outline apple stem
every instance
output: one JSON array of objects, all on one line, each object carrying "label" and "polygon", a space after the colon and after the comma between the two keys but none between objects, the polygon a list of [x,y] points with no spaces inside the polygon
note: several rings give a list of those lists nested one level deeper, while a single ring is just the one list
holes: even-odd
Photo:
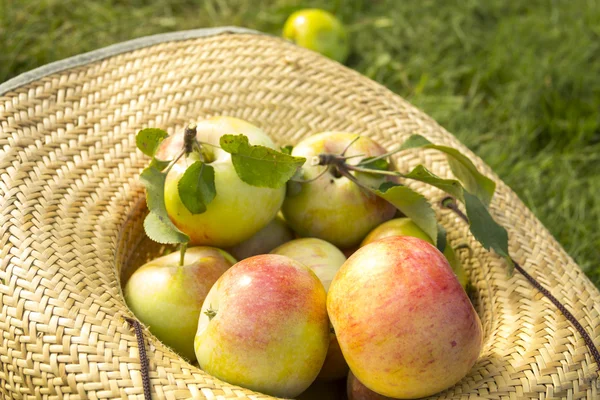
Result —
[{"label": "apple stem", "polygon": [[368,168],[364,168],[357,166],[346,164],[346,167],[350,170],[367,173],[392,176],[405,177],[405,175],[401,173],[396,171],[392,171],[376,169]]},{"label": "apple stem", "polygon": [[165,172],[163,172],[166,176],[169,172],[173,167],[181,158],[185,153],[183,152],[185,151],[181,151],[176,157],[176,158],[172,160],[164,171]]},{"label": "apple stem", "polygon": [[204,314],[208,316],[209,320],[209,321],[213,319],[216,316],[217,312],[212,307],[212,303],[208,308],[204,313]]},{"label": "apple stem", "polygon": [[358,163],[360,166],[363,162],[367,163],[371,163],[378,160],[386,158],[395,154],[403,150],[400,146],[398,148],[388,152],[372,158],[368,158]]},{"label": "apple stem", "polygon": [[326,173],[328,172],[329,168],[326,168],[316,176],[310,179],[307,180],[292,178],[289,180],[293,182],[304,183],[309,183],[315,181],[321,177]]},{"label": "apple stem", "polygon": [[345,155],[345,154],[349,149],[356,141],[360,139],[360,135],[358,135],[350,142],[342,152],[341,155],[343,158]]},{"label": "apple stem", "polygon": [[[551,301],[574,327],[583,338],[597,366],[600,366],[600,353],[596,347],[591,337],[571,312],[553,295],[539,282],[532,276],[511,257],[509,257],[518,272],[519,272],[528,280],[530,284]],[[456,213],[463,221],[468,223],[469,221],[467,217],[458,207],[454,198],[448,196],[441,200],[442,207],[449,209]]]},{"label": "apple stem", "polygon": [[191,153],[195,150],[198,143],[196,139],[197,131],[197,125],[194,123],[190,123],[186,128],[184,132],[184,150],[186,155]]},{"label": "apple stem", "polygon": [[183,243],[181,243],[180,248],[180,258],[179,265],[182,266],[184,265],[185,255],[187,248],[187,242]]}]

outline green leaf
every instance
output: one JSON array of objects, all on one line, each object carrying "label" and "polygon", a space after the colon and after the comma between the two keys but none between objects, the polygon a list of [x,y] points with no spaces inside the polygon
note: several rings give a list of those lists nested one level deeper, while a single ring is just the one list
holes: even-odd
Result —
[{"label": "green leaf", "polygon": [[359,163],[360,167],[370,169],[387,171],[389,169],[390,163],[384,158],[369,157],[364,159]]},{"label": "green leaf", "polygon": [[399,151],[406,150],[414,148],[418,148],[423,147],[429,145],[433,144],[432,143],[424,137],[420,135],[412,135],[405,141],[402,144],[399,148]]},{"label": "green leaf", "polygon": [[388,201],[401,211],[403,214],[411,219],[431,238],[435,245],[437,242],[437,224],[435,214],[431,206],[424,196],[405,186],[399,185],[390,182],[386,182],[380,186],[378,190],[373,190],[374,193]]},{"label": "green leaf", "polygon": [[248,138],[244,135],[223,135],[220,139],[220,145],[222,149],[231,154],[232,162],[237,173],[241,180],[251,185],[261,187],[278,188],[284,185],[307,160],[302,157],[296,157],[282,153],[264,146],[249,144]]},{"label": "green leaf", "polygon": [[437,247],[439,251],[443,253],[447,245],[447,233],[445,229],[442,225],[438,224],[437,226],[438,230],[437,235],[437,243],[436,247]]},{"label": "green leaf", "polygon": [[464,203],[463,191],[463,187],[459,181],[452,179],[444,179],[437,176],[428,170],[423,165],[419,165],[410,172],[402,177],[423,182],[438,188],[455,197]]},{"label": "green leaf", "polygon": [[447,155],[449,165],[453,173],[464,185],[467,190],[481,199],[485,205],[489,205],[495,189],[495,182],[485,176],[479,172],[471,160],[456,149],[450,147],[433,144],[421,135],[413,135],[400,146],[400,150],[404,150],[414,148],[431,148],[442,152]]},{"label": "green leaf", "polygon": [[168,133],[163,130],[156,128],[149,128],[140,130],[136,136],[136,142],[137,148],[141,151],[146,155],[150,157],[154,157],[162,141],[169,136]]},{"label": "green leaf", "polygon": [[163,171],[171,162],[171,160],[164,161],[156,158],[152,158],[150,165],[154,167],[160,171]]},{"label": "green leaf", "polygon": [[200,161],[197,161],[188,167],[178,183],[178,192],[184,206],[193,214],[200,214],[206,211],[206,207],[214,198],[216,194],[214,179],[214,168],[211,166]]},{"label": "green leaf", "polygon": [[509,261],[509,265],[511,272],[514,265],[509,255],[508,244],[508,235],[506,230],[493,219],[486,206],[477,196],[465,191],[464,194],[466,211],[470,226],[470,231],[474,236],[483,246],[487,250],[493,249],[496,253]]},{"label": "green leaf", "polygon": [[144,228],[148,237],[154,241],[162,244],[183,243],[189,242],[189,237],[176,228],[168,217],[166,219],[154,212],[150,212],[146,217],[144,221]]},{"label": "green leaf", "polygon": [[282,153],[289,155],[293,154],[292,153],[293,147],[292,145],[288,145],[280,147]]},{"label": "green leaf", "polygon": [[146,189],[146,201],[150,213],[146,218],[144,225],[147,235],[153,240],[160,243],[183,243],[189,241],[189,237],[178,229],[169,218],[166,209],[164,198],[164,190],[166,174],[162,173],[154,166],[151,165],[143,170],[140,176],[140,180]]}]

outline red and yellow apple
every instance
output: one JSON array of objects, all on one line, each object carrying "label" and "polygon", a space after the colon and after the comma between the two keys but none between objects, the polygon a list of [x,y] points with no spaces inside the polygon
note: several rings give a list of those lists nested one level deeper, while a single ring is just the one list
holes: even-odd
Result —
[{"label": "red and yellow apple", "polygon": [[195,340],[195,351],[199,364],[204,371],[224,381],[275,396],[294,397],[306,390],[315,379],[325,359],[329,342],[329,326],[326,309],[326,292],[318,277],[309,268],[290,258],[279,255],[270,254],[251,257],[241,261],[228,270],[212,287],[203,305]]},{"label": "red and yellow apple", "polygon": [[[433,244],[430,237],[409,218],[404,217],[402,218],[397,218],[387,221],[373,229],[362,241],[361,247],[380,239],[392,236],[410,236],[419,238]],[[467,273],[460,260],[456,255],[454,249],[447,243],[443,253],[457,277],[462,287],[465,288],[469,280]]]},{"label": "red and yellow apple", "polygon": [[[346,260],[346,258],[338,248],[323,240],[316,238],[300,238],[288,242],[274,249],[271,253],[289,257],[312,269],[319,278],[327,291],[337,271]],[[327,356],[319,374],[318,379],[323,380],[332,380],[344,378],[348,371],[348,366],[344,359],[340,349],[334,332],[330,332],[330,342]]]},{"label": "red and yellow apple", "polygon": [[236,262],[230,255],[220,249],[209,247],[193,247],[186,250],[183,266],[179,265],[180,253],[176,252],[155,259],[145,264],[135,271],[125,285],[124,292],[126,303],[139,320],[146,325],[156,337],[183,357],[191,361],[195,359],[194,347],[193,343],[202,305],[210,289],[220,276]]},{"label": "red and yellow apple", "polygon": [[294,239],[294,233],[280,216],[277,216],[268,224],[262,229],[250,238],[226,250],[235,257],[240,260],[253,256],[268,253],[276,247]]},{"label": "red and yellow apple", "polygon": [[[385,200],[365,190],[347,178],[339,175],[333,166],[311,165],[310,160],[322,153],[340,154],[347,148],[346,156],[356,156],[347,162],[357,163],[363,158],[377,156],[386,153],[385,149],[367,137],[345,132],[324,132],[304,139],[293,148],[292,155],[306,157],[307,161],[301,170],[300,179],[308,181],[299,185],[299,191],[287,195],[281,209],[288,225],[302,237],[316,237],[327,241],[341,248],[346,248],[359,244],[367,233],[381,223],[392,218],[396,212],[396,208]],[[359,181],[368,186],[376,188],[390,178],[379,175],[351,172]],[[325,168],[329,168],[328,172],[320,176]]]},{"label": "red and yellow apple", "polygon": [[395,398],[417,398],[432,395],[454,385],[468,373],[478,358],[482,347],[482,325],[476,312],[443,254],[427,241],[410,236],[392,236],[371,243],[361,248],[348,259],[337,273],[329,289],[327,303],[328,312],[344,356],[352,372],[365,386],[379,394]]},{"label": "red and yellow apple", "polygon": [[[250,144],[275,148],[274,144],[267,134],[257,127],[240,119],[229,117],[215,117],[197,122],[197,140],[209,144],[202,147],[206,157],[205,162],[214,168],[214,174],[216,195],[204,213],[194,215],[183,205],[178,192],[178,183],[190,162],[183,158],[173,167],[167,176],[165,184],[165,203],[168,214],[175,225],[190,237],[190,243],[223,247],[233,246],[249,238],[273,220],[280,208],[285,195],[285,186],[277,189],[252,186],[242,181],[237,174],[231,160],[231,155],[218,147],[220,137],[226,134],[243,134],[248,137]],[[160,159],[171,159],[181,150],[183,142],[183,133],[179,133],[166,139],[162,144],[156,156]]]}]

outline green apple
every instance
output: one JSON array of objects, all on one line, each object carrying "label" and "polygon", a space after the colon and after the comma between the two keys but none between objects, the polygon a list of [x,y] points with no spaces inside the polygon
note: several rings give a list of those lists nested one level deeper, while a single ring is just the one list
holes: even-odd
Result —
[{"label": "green apple", "polygon": [[[271,253],[289,257],[312,269],[319,278],[327,291],[337,271],[346,260],[344,255],[338,248],[323,240],[315,238],[302,238],[290,241],[274,249]],[[326,359],[317,378],[325,381],[340,379],[346,376],[348,371],[348,367],[343,357],[334,332],[330,331],[330,343]]]},{"label": "green apple", "polygon": [[479,357],[483,343],[483,331],[481,322],[467,295],[456,278],[448,262],[441,252],[427,241],[409,236],[391,236],[371,243],[357,250],[338,271],[329,289],[327,303],[328,312],[344,356],[353,374],[369,389],[379,394],[394,398],[411,399],[429,396],[451,387],[467,375]]},{"label": "green apple", "polygon": [[204,371],[227,382],[271,395],[288,398],[297,396],[308,388],[315,379],[325,359],[329,342],[329,325],[326,309],[326,292],[318,277],[307,267],[288,257],[272,254],[251,257],[239,262],[222,275],[211,289],[204,302],[195,339],[195,349],[198,362]]},{"label": "green apple", "polygon": [[[345,132],[325,132],[306,138],[296,145],[291,153],[295,156],[306,157],[307,161],[301,170],[299,178],[309,182],[300,183],[298,190],[288,193],[281,209],[288,225],[302,237],[316,237],[327,241],[340,248],[347,248],[356,245],[374,228],[395,215],[397,209],[385,200],[365,190],[347,178],[339,175],[336,170],[331,167],[310,164],[310,160],[322,153],[340,154],[348,147],[345,154],[352,163],[358,163],[361,159],[384,154],[386,150],[368,137]],[[378,175],[351,172],[353,176],[365,185],[377,188],[391,178]],[[325,168],[330,168],[325,174],[320,175]]]},{"label": "green apple", "polygon": [[180,253],[176,252],[155,259],[145,264],[134,272],[125,285],[124,292],[126,303],[139,320],[146,325],[156,337],[183,357],[190,361],[195,360],[194,339],[201,308],[207,294],[218,278],[237,261],[227,253],[219,249],[210,247],[193,247],[186,250],[183,266],[179,265]]},{"label": "green apple", "polygon": [[[190,243],[214,246],[222,248],[233,246],[248,239],[269,223],[276,215],[280,208],[285,195],[285,187],[274,189],[249,185],[241,180],[237,174],[232,163],[230,154],[217,147],[221,136],[228,134],[243,134],[248,137],[250,144],[275,148],[274,143],[261,129],[240,119],[229,117],[215,117],[197,122],[197,140],[210,144],[202,146],[207,157],[206,162],[214,168],[216,195],[204,213],[194,215],[183,205],[178,192],[178,184],[190,161],[182,159],[171,170],[167,176],[165,184],[165,203],[168,214],[175,225],[190,237]],[[181,150],[183,142],[183,133],[166,138],[157,154],[157,158],[170,159]]]},{"label": "green apple", "polygon": [[343,25],[335,16],[328,12],[320,9],[304,9],[291,14],[284,25],[283,33],[283,37],[292,41],[301,46],[320,53],[328,57],[341,63],[345,62],[349,52],[349,45],[347,32]]},{"label": "green apple", "polygon": [[[387,221],[373,229],[362,241],[361,247],[380,239],[391,236],[410,236],[419,238],[433,244],[429,236],[409,218],[404,217],[402,218],[397,218]],[[456,255],[454,249],[447,243],[443,253],[450,264],[462,287],[465,288],[469,280],[467,273],[460,260]]]},{"label": "green apple", "polygon": [[294,233],[287,225],[283,218],[277,216],[268,224],[262,229],[250,238],[237,245],[227,249],[225,249],[237,259],[240,260],[253,256],[268,253],[276,247],[294,239]]}]

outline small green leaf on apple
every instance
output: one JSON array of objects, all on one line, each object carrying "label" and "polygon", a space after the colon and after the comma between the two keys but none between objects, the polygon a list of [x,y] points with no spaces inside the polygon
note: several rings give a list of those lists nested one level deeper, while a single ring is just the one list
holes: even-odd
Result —
[{"label": "small green leaf on apple", "polygon": [[287,146],[282,146],[280,149],[282,153],[289,155],[293,154],[292,153],[293,147],[292,145],[285,145]]},{"label": "small green leaf on apple", "polygon": [[377,170],[380,171],[388,171],[390,164],[385,158],[375,157],[369,157],[364,159],[360,161],[360,166],[364,168]]},{"label": "small green leaf on apple", "polygon": [[136,142],[137,148],[141,151],[146,155],[150,157],[154,157],[162,141],[168,137],[168,133],[161,129],[155,128],[145,128],[147,129],[140,130],[136,136]]},{"label": "small green leaf on apple", "polygon": [[447,233],[444,227],[440,224],[438,224],[437,227],[438,228],[437,237],[436,247],[437,247],[439,251],[443,253],[447,245]]},{"label": "small green leaf on apple", "polygon": [[278,188],[286,184],[301,166],[305,163],[306,159],[302,157],[295,157],[272,149],[264,146],[256,145],[251,145],[245,135],[225,135],[220,138],[220,145],[223,150],[231,154],[232,162],[237,173],[241,180],[253,186],[273,188]]},{"label": "small green leaf on apple", "polygon": [[467,190],[475,195],[487,206],[490,202],[495,190],[495,182],[485,176],[479,172],[471,160],[456,149],[450,147],[433,144],[421,135],[413,135],[400,146],[399,151],[415,148],[431,148],[442,152],[447,155],[449,165],[453,173],[464,185]]},{"label": "small green leaf on apple", "polygon": [[487,250],[493,249],[499,255],[505,258],[509,265],[509,273],[513,273],[514,263],[509,255],[508,242],[508,235],[506,230],[493,219],[487,208],[477,196],[465,191],[464,194],[466,211],[470,226],[470,231],[474,236],[483,246]]},{"label": "small green leaf on apple", "polygon": [[430,185],[438,188],[464,202],[463,193],[463,187],[460,182],[454,179],[444,179],[437,176],[428,170],[423,165],[419,165],[407,174],[403,175],[404,178],[411,179],[426,183]]},{"label": "small green leaf on apple", "polygon": [[165,244],[185,243],[189,242],[189,236],[188,236],[175,227],[169,218],[162,216],[155,212],[151,211],[146,217],[144,221],[144,228],[146,233],[150,239],[158,243]]},{"label": "small green leaf on apple", "polygon": [[162,244],[173,243],[184,243],[189,241],[189,237],[178,229],[170,220],[167,213],[164,198],[164,187],[166,175],[160,171],[154,166],[151,165],[143,170],[140,176],[140,180],[146,189],[146,198],[147,206],[150,212],[144,222],[145,231],[150,238],[155,241]]},{"label": "small green leaf on apple", "polygon": [[216,194],[215,183],[214,168],[211,166],[200,161],[197,161],[188,167],[180,180],[178,184],[178,191],[182,202],[189,211],[193,214],[200,214],[206,211],[206,207],[214,198]]},{"label": "small green leaf on apple", "polygon": [[392,204],[405,215],[413,220],[431,239],[434,244],[437,244],[438,234],[438,227],[435,214],[430,204],[424,196],[407,187],[390,182],[386,182],[379,187],[380,188],[372,191],[377,195],[388,201]]}]

